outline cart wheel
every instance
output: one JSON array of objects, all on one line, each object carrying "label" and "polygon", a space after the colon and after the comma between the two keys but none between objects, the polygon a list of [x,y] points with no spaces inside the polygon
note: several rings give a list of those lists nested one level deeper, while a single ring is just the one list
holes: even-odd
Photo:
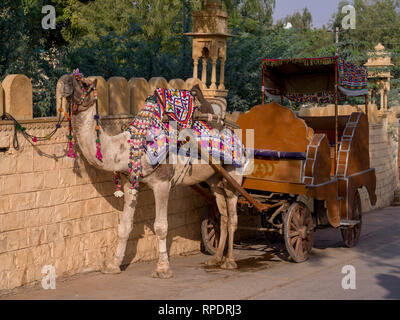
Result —
[{"label": "cart wheel", "polygon": [[206,211],[202,223],[201,228],[202,240],[205,251],[209,254],[213,256],[216,252],[219,244],[220,234],[220,219],[219,214],[214,207],[210,206],[206,208]]},{"label": "cart wheel", "polygon": [[358,242],[361,233],[362,221],[362,216],[361,201],[360,196],[358,191],[355,192],[353,203],[352,220],[358,220],[361,222],[351,227],[345,229],[341,229],[341,232],[342,236],[345,246],[350,248],[355,246]]},{"label": "cart wheel", "polygon": [[285,218],[284,227],[284,235],[286,248],[290,256],[295,262],[300,263],[306,261],[308,258],[313,246],[314,234],[314,225],[312,216],[310,211],[305,204],[299,202],[295,202],[289,208]]}]

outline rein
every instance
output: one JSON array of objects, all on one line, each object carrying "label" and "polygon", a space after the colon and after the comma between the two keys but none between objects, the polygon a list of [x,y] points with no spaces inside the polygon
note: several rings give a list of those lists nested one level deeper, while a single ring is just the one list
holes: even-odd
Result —
[{"label": "rein", "polygon": [[23,135],[25,139],[32,143],[37,143],[35,142],[50,140],[56,133],[61,127],[61,124],[65,119],[68,114],[61,115],[63,114],[62,107],[62,98],[61,100],[61,106],[59,110],[59,114],[56,126],[52,131],[44,136],[35,136],[27,132],[25,127],[16,120],[10,113],[4,112],[1,116],[1,120],[6,120],[11,121],[14,123],[13,146],[14,150],[19,150],[20,146],[17,133],[19,132]]}]

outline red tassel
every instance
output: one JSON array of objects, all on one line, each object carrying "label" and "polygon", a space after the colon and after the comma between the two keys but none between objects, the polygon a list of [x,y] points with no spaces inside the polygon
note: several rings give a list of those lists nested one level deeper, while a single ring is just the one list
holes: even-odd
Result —
[{"label": "red tassel", "polygon": [[70,158],[76,158],[77,156],[74,151],[73,144],[74,143],[70,142],[68,144],[69,148],[68,146],[68,155],[66,155]]},{"label": "red tassel", "polygon": [[103,157],[101,151],[101,147],[100,143],[97,143],[96,145],[97,147],[96,158],[101,161],[103,160]]}]

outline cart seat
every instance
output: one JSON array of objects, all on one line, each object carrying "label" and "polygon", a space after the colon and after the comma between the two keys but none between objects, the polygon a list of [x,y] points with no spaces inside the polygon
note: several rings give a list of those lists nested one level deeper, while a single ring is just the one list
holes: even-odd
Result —
[{"label": "cart seat", "polygon": [[271,150],[261,149],[246,149],[250,151],[254,151],[254,156],[266,159],[282,159],[301,160],[305,160],[306,158],[306,153],[304,152],[288,152]]}]

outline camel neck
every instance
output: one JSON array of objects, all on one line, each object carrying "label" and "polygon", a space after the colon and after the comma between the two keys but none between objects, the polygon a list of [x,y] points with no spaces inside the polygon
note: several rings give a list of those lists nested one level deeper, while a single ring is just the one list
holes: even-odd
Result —
[{"label": "camel neck", "polygon": [[[86,111],[80,113],[72,117],[73,134],[74,134],[78,145],[87,161],[96,168],[108,171],[124,171],[127,167],[128,159],[129,155],[127,155],[126,168],[124,163],[117,162],[116,159],[122,157],[121,150],[127,143],[127,138],[126,133],[122,133],[116,136],[110,136],[100,127],[100,139],[101,149],[103,156],[103,161],[98,160],[96,157],[96,141],[98,138],[95,128],[96,124],[95,115],[95,108],[91,107]],[[128,147],[122,149],[128,150]],[[114,147],[119,145],[119,148]]]}]

